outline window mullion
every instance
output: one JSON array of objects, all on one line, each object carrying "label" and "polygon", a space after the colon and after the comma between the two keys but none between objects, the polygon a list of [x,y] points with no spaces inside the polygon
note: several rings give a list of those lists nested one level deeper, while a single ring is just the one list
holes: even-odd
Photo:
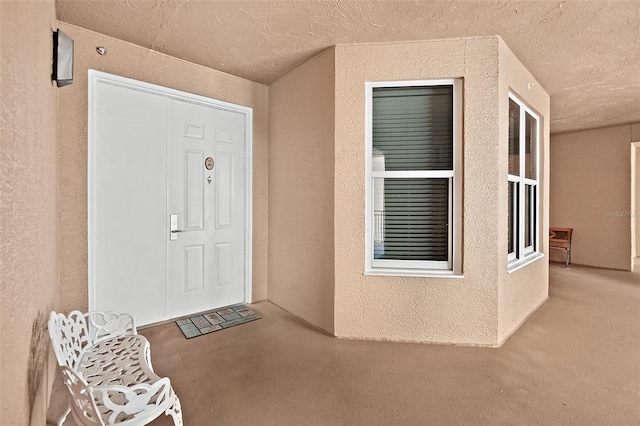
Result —
[{"label": "window mullion", "polygon": [[535,198],[535,201],[533,207],[535,216],[533,234],[534,242],[533,251],[540,251],[540,187],[537,185],[540,180],[540,121],[536,115],[535,119],[536,129],[535,150],[536,168],[535,173],[535,181],[531,185],[535,185],[533,190]]},{"label": "window mullion", "polygon": [[524,257],[525,243],[525,233],[526,219],[525,204],[526,191],[525,178],[525,161],[526,153],[525,140],[526,136],[525,121],[525,111],[521,104],[520,106],[519,129],[519,139],[518,143],[519,147],[519,171],[520,177],[519,181],[518,218],[519,227],[518,230],[518,245],[519,249],[517,258],[521,259]]},{"label": "window mullion", "polygon": [[370,175],[374,178],[450,178],[454,177],[454,170],[442,170],[440,171],[372,171]]}]

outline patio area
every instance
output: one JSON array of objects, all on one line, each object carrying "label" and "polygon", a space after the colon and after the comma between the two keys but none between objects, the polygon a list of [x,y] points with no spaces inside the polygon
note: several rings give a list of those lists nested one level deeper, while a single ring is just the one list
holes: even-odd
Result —
[{"label": "patio area", "polygon": [[[218,332],[186,340],[174,322],[141,330],[150,341],[155,372],[169,377],[182,402],[185,425],[438,425],[561,424],[566,425],[605,424],[640,424],[640,274],[575,266],[568,269],[553,263],[550,267],[550,297],[500,349],[366,341],[338,340],[318,330],[269,302],[250,305],[263,319]],[[57,379],[49,413],[51,418],[62,409],[64,390]],[[171,425],[171,419],[162,417],[152,424]]]}]

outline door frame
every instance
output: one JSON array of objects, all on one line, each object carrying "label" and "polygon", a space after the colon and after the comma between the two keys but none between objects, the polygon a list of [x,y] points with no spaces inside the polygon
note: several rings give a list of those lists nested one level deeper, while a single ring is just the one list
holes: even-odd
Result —
[{"label": "door frame", "polygon": [[96,159],[94,147],[96,142],[95,123],[96,91],[98,84],[108,84],[132,90],[140,91],[177,100],[243,114],[245,118],[245,155],[244,159],[245,169],[244,179],[245,199],[244,242],[245,246],[244,253],[245,258],[244,273],[244,303],[251,303],[252,299],[252,173],[253,166],[252,155],[252,108],[145,82],[95,70],[88,69],[88,117],[87,194],[88,200],[87,211],[88,273],[88,306],[90,311],[95,310],[96,303],[95,298],[96,290],[94,232],[95,227],[94,184],[95,163]]}]

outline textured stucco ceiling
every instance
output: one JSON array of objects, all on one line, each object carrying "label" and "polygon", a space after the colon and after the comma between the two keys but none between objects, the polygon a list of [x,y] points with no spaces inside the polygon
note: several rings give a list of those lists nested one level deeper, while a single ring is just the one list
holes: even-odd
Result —
[{"label": "textured stucco ceiling", "polygon": [[336,44],[419,40],[471,36],[500,35],[551,96],[551,128],[554,133],[640,121],[640,1],[298,1],[253,1],[123,0],[118,1],[96,0],[57,0],[57,13],[60,20],[173,56],[265,84],[273,82],[328,47]]}]

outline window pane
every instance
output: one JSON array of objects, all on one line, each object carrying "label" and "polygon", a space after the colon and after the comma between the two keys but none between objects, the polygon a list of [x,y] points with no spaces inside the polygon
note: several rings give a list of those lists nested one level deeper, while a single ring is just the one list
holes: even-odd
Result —
[{"label": "window pane", "polygon": [[536,213],[535,209],[536,195],[536,187],[531,185],[525,185],[525,200],[524,198],[525,206],[525,213],[524,246],[529,247],[534,245],[535,231],[535,225]]},{"label": "window pane", "polygon": [[373,88],[373,153],[382,157],[383,170],[392,171],[417,170],[453,170],[453,86],[425,86],[423,87],[407,87]]},{"label": "window pane", "polygon": [[520,123],[520,108],[517,103],[510,99],[509,102],[509,169],[508,173],[514,175],[519,175],[520,173],[519,141]]},{"label": "window pane", "polygon": [[528,113],[525,112],[525,149],[526,153],[525,158],[525,178],[536,179],[536,155],[537,133],[537,122],[535,118]]},{"label": "window pane", "polygon": [[430,261],[448,261],[449,243],[448,221],[449,215],[449,179],[399,178],[375,178],[374,183],[374,259]]},{"label": "window pane", "polygon": [[508,201],[509,205],[508,210],[508,254],[515,253],[517,246],[517,230],[518,226],[517,221],[517,207],[518,203],[517,190],[517,183],[513,182],[509,182],[508,189]]}]

